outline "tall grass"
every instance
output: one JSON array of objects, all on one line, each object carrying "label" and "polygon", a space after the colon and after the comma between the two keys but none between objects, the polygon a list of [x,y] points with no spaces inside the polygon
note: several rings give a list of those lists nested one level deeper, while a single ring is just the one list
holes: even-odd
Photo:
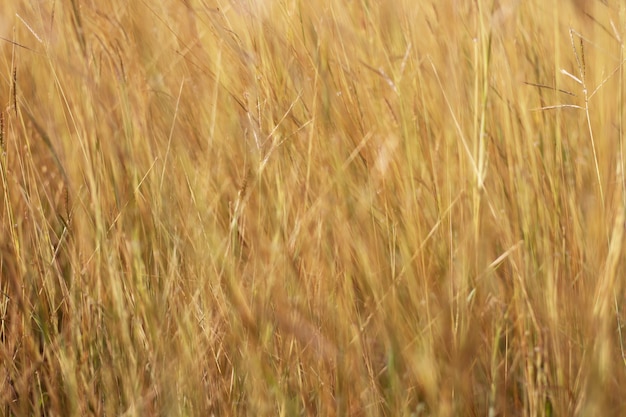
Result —
[{"label": "tall grass", "polygon": [[0,217],[0,415],[129,415],[522,416],[617,415],[626,408],[626,363],[623,345],[625,188],[624,173],[624,63],[625,9],[619,2],[363,1],[136,1],[15,1],[0,3],[1,200]]}]

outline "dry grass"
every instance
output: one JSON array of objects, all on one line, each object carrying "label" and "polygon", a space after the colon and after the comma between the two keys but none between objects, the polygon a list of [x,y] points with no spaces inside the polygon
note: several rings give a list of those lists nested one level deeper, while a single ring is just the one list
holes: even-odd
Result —
[{"label": "dry grass", "polygon": [[1,199],[0,216],[0,415],[361,416],[613,416],[626,408],[626,366],[623,347],[625,186],[623,149],[626,11],[620,2],[482,1],[207,1],[14,1],[0,2]]}]

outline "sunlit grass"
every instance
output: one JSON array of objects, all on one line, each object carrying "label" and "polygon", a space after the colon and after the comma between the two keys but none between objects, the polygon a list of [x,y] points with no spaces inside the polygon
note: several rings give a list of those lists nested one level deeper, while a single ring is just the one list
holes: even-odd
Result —
[{"label": "sunlit grass", "polygon": [[96,2],[5,2],[0,5],[0,123],[2,198],[0,212],[0,415],[126,415],[523,416],[618,415],[625,406],[626,367],[622,338],[625,210],[623,72],[624,7],[616,2],[508,2],[368,1]]}]

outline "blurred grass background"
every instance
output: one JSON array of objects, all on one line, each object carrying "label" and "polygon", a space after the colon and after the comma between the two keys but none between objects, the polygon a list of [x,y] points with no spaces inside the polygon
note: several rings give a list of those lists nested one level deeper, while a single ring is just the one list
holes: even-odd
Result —
[{"label": "blurred grass background", "polygon": [[117,415],[527,416],[618,415],[626,406],[626,375],[622,331],[624,316],[624,43],[626,8],[617,1],[330,1],[269,0],[121,2],[17,0],[0,4],[1,199],[0,218],[0,415]]}]

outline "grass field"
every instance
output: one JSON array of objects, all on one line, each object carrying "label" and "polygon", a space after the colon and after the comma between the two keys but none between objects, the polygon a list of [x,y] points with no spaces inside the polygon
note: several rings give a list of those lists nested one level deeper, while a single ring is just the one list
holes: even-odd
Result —
[{"label": "grass field", "polygon": [[0,279],[0,416],[617,416],[626,410],[624,243],[626,188],[624,176],[626,7],[617,1],[367,0],[166,0],[162,1],[18,0],[0,2]]}]

